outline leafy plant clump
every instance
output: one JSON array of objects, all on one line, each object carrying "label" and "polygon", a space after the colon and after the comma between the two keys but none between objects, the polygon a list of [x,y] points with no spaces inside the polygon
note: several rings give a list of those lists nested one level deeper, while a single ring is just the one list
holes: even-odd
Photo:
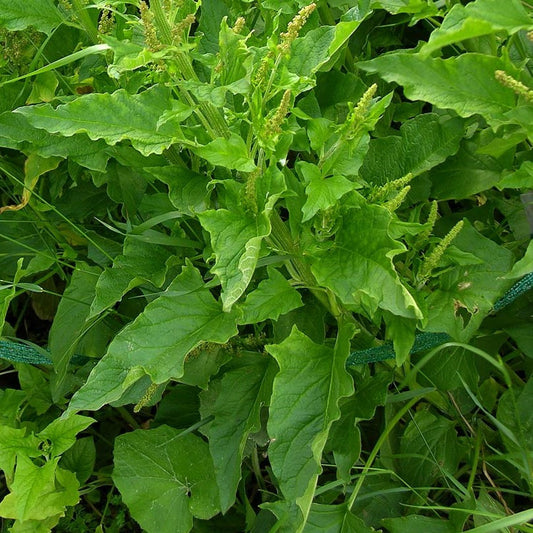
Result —
[{"label": "leafy plant clump", "polygon": [[[383,532],[531,531],[528,502],[533,490],[531,292],[499,311],[494,307],[508,289],[533,270],[531,203],[533,98],[531,6],[520,0],[317,0],[251,0],[0,0],[0,356],[0,451],[2,532],[56,531],[239,532]],[[358,353],[381,347],[396,356],[374,364],[359,364]],[[441,342],[434,349],[413,348],[423,337]]]}]

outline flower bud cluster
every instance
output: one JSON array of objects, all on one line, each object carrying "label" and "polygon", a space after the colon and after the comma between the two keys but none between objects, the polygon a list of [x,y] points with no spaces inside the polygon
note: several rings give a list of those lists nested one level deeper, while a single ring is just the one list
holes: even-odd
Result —
[{"label": "flower bud cluster", "polygon": [[425,259],[418,274],[419,286],[421,286],[425,284],[433,271],[438,265],[444,253],[451,243],[457,236],[463,227],[465,222],[461,220],[455,225],[434,249]]},{"label": "flower bud cluster", "polygon": [[354,138],[359,132],[361,126],[366,118],[373,98],[377,89],[377,85],[373,83],[365,92],[356,105],[350,112],[345,122],[342,127],[342,134],[344,138],[349,140]]},{"label": "flower bud cluster", "polygon": [[161,49],[161,44],[158,38],[156,29],[154,23],[154,18],[153,14],[150,10],[145,0],[141,0],[139,7],[142,21],[144,29],[145,41],[146,45],[150,51],[155,52]]},{"label": "flower bud cluster", "polygon": [[266,122],[265,129],[265,135],[267,138],[271,138],[280,133],[281,133],[281,125],[287,114],[289,110],[290,104],[291,92],[290,90],[286,90],[283,95],[280,104],[277,109],[273,116]]},{"label": "flower bud cluster", "polygon": [[101,13],[98,25],[98,34],[103,35],[110,33],[114,26],[115,20],[112,12],[109,8],[105,8]]},{"label": "flower bud cluster", "polygon": [[316,8],[316,3],[312,3],[307,6],[303,7],[287,26],[287,31],[280,34],[281,41],[277,48],[282,55],[288,55],[290,52],[291,45],[298,36],[302,28],[311,14]]},{"label": "flower bud cluster", "polygon": [[528,87],[505,72],[506,71],[498,70],[495,73],[495,77],[502,85],[511,89],[518,95],[523,97],[529,102],[533,102],[533,90],[529,89]]},{"label": "flower bud cluster", "polygon": [[182,41],[184,32],[187,31],[190,26],[195,22],[196,18],[194,14],[190,13],[184,18],[179,22],[173,26],[171,31],[172,37],[172,43],[177,44]]},{"label": "flower bud cluster", "polygon": [[397,210],[401,205],[405,199],[412,187],[408,185],[402,189],[397,193],[395,197],[394,197],[382,205],[392,213]]}]

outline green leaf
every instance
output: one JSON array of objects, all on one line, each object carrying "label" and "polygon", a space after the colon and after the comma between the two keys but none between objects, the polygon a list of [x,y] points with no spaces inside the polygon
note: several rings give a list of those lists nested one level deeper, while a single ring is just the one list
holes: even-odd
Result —
[{"label": "green leaf", "polygon": [[422,316],[415,301],[409,292],[402,284],[393,266],[392,258],[405,250],[403,245],[389,236],[388,231],[391,215],[384,207],[362,203],[359,207],[350,209],[344,214],[342,227],[336,235],[334,247],[323,253],[312,263],[311,268],[319,283],[333,290],[342,302],[372,314],[376,311],[378,307],[408,318],[416,318]]},{"label": "green leaf", "polygon": [[220,137],[204,146],[196,147],[192,149],[195,153],[206,160],[213,165],[219,166],[244,172],[252,172],[256,167],[253,159],[249,154],[247,146],[241,137],[232,133],[228,139]]},{"label": "green leaf", "polygon": [[517,454],[517,461],[523,462],[522,471],[525,475],[525,477],[530,479],[531,459],[531,453],[533,450],[533,413],[530,407],[533,400],[533,380],[530,376],[525,386],[521,389],[510,389],[503,394],[498,404],[497,415],[498,420],[511,431],[513,438],[512,438],[504,432],[500,433],[506,447],[511,453]]},{"label": "green leaf", "polygon": [[257,184],[257,190],[266,190],[262,199],[265,203],[264,210],[257,215],[253,214],[237,204],[232,205],[227,209],[219,209],[202,212],[198,216],[202,225],[210,234],[212,247],[217,261],[211,271],[221,280],[223,292],[221,297],[224,305],[224,311],[229,311],[234,303],[241,297],[251,280],[255,270],[263,239],[269,235],[271,231],[269,216],[282,191],[273,188],[267,189],[268,185],[275,182],[282,173],[275,169],[262,175],[258,179],[261,183]]},{"label": "green leaf", "polygon": [[401,476],[412,486],[431,486],[439,477],[454,477],[462,454],[455,428],[455,421],[449,420],[442,416],[438,417],[428,412],[416,412],[414,417],[405,430],[401,442],[401,453],[406,454],[399,465]]},{"label": "green leaf", "polygon": [[94,317],[121,300],[124,295],[133,288],[146,283],[161,287],[164,282],[168,268],[167,262],[170,256],[166,248],[153,244],[146,243],[134,238],[125,238],[123,254],[116,257],[111,268],[106,268],[99,277],[96,283],[94,299],[91,304],[89,318]]},{"label": "green leaf", "polygon": [[291,56],[288,64],[288,68],[290,72],[301,77],[310,76],[323,64],[328,60],[330,56],[329,51],[335,37],[335,27],[320,27],[306,33],[303,37],[296,39],[292,45],[291,52]]},{"label": "green leaf", "polygon": [[16,31],[23,30],[31,26],[37,30],[48,34],[52,29],[62,24],[63,20],[62,16],[52,0],[26,0],[22,1],[4,0],[0,0],[0,27],[3,27],[10,31]]},{"label": "green leaf", "polygon": [[463,199],[491,188],[500,182],[503,166],[495,159],[488,155],[476,153],[477,143],[473,142],[465,142],[457,154],[439,166],[432,169],[429,175],[432,182],[431,195],[438,200]]},{"label": "green leaf", "polygon": [[434,16],[438,14],[438,7],[430,0],[371,0],[371,7],[374,9],[379,8],[384,9],[393,14],[398,14],[405,13],[417,15],[415,21],[421,18]]},{"label": "green leaf", "polygon": [[260,214],[256,217],[242,209],[236,208],[229,210],[225,209],[209,210],[198,215],[202,226],[211,234],[211,242],[217,261],[211,270],[220,280],[223,288],[222,299],[225,311],[229,311],[234,303],[241,297],[253,276],[259,255],[262,240],[270,234],[271,226],[268,217],[264,214]]},{"label": "green leaf", "polygon": [[474,254],[483,263],[466,266],[458,266],[443,273],[439,278],[439,287],[431,292],[426,298],[427,312],[427,323],[424,330],[436,332],[446,332],[455,339],[467,341],[478,328],[484,318],[504,291],[511,284],[503,277],[511,270],[512,254],[506,249],[480,234],[466,220],[462,230],[454,240],[454,245],[461,250]]},{"label": "green leaf", "polygon": [[96,450],[93,437],[84,437],[82,438],[78,438],[72,446],[62,455],[60,463],[61,467],[75,473],[80,484],[84,484],[93,473],[96,457]]},{"label": "green leaf", "polygon": [[370,141],[369,149],[359,174],[369,183],[380,185],[402,177],[410,173],[416,176],[443,162],[449,156],[457,152],[464,133],[464,121],[459,118],[452,118],[435,114],[424,114],[404,122],[400,129],[400,136],[397,135],[377,138]]},{"label": "green leaf", "polygon": [[76,504],[79,498],[77,489],[79,485],[74,474],[58,467],[59,458],[47,462],[41,467],[34,464],[30,458],[22,455],[17,458],[17,465],[14,480],[10,487],[11,491],[0,503],[0,516],[7,518],[13,518],[23,522],[29,520],[43,520],[64,512],[65,508]]},{"label": "green leaf", "polygon": [[132,145],[144,155],[155,153],[161,153],[172,144],[183,139],[181,132],[180,123],[191,111],[179,113],[159,126],[159,118],[172,111],[172,102],[170,88],[156,85],[139,94],[131,95],[122,88],[113,93],[93,94],[86,95],[54,108],[49,104],[17,108],[15,112],[23,114],[32,126],[54,133],[59,133],[66,137],[79,133],[85,133],[93,140],[102,139],[111,145],[126,139],[131,140]]},{"label": "green leaf", "polygon": [[189,351],[202,342],[224,343],[237,333],[237,317],[235,313],[225,313],[206,287],[199,272],[189,263],[169,286],[164,293],[148,305],[140,315],[114,338],[106,354],[91,373],[87,382],[72,398],[69,409],[74,410],[88,409],[96,410],[107,403],[118,400],[129,387],[147,373],[153,382],[159,384],[171,379],[179,379],[183,374],[183,365],[185,357]]},{"label": "green leaf", "polygon": [[0,468],[9,481],[12,477],[17,456],[22,457],[37,457],[42,454],[39,448],[40,440],[36,438],[33,434],[27,435],[27,430],[10,427],[1,425],[0,428]]},{"label": "green leaf", "polygon": [[21,404],[26,400],[27,396],[24,390],[18,390],[6,388],[0,391],[0,426],[4,426],[17,427]]},{"label": "green leaf", "polygon": [[279,316],[299,307],[303,305],[301,297],[297,290],[293,288],[287,279],[276,269],[268,267],[268,278],[260,282],[257,288],[248,295],[241,307],[242,313],[242,318],[238,323],[247,324],[259,323],[269,319],[277,320]]},{"label": "green leaf", "polygon": [[250,433],[257,432],[261,426],[260,414],[262,406],[268,403],[271,391],[273,378],[276,371],[275,365],[269,364],[269,359],[258,354],[251,361],[225,373],[220,381],[218,394],[215,403],[209,410],[214,419],[207,429],[210,450],[214,465],[214,470],[219,489],[222,512],[226,512],[235,501],[235,494],[241,475],[241,464],[247,439]]},{"label": "green leaf", "polygon": [[186,533],[193,528],[193,516],[207,521],[219,511],[218,499],[219,495],[213,472],[213,466],[207,443],[191,433],[179,437],[179,430],[164,425],[156,429],[147,431],[137,430],[118,437],[115,446],[113,479],[132,515],[148,533]]},{"label": "green leaf", "polygon": [[497,184],[498,189],[501,190],[507,188],[528,189],[533,188],[533,162],[529,161],[524,161],[521,165],[519,169],[504,173],[502,179]]},{"label": "green leaf", "polygon": [[301,162],[298,167],[307,182],[306,189],[307,198],[305,203],[302,208],[303,217],[302,222],[309,220],[320,210],[325,210],[335,205],[342,196],[354,189],[354,184],[340,174],[325,178],[318,167],[309,163]]},{"label": "green leaf", "polygon": [[70,360],[74,353],[77,345],[86,330],[86,321],[89,316],[90,305],[94,297],[96,284],[101,271],[100,267],[92,267],[82,263],[78,263],[67,288],[60,302],[50,330],[49,339],[49,347],[55,370],[54,380],[52,386],[52,394],[55,401],[62,395],[62,389]]},{"label": "green leaf", "polygon": [[513,109],[516,99],[514,92],[500,84],[493,75],[496,70],[505,70],[513,76],[519,75],[499,58],[475,53],[468,53],[446,59],[425,57],[419,53],[398,52],[379,56],[372,60],[358,63],[358,67],[371,73],[376,73],[389,82],[395,82],[403,86],[405,95],[412,100],[425,100],[440,108],[453,110],[463,117],[480,114],[492,125],[497,125],[502,121],[508,122],[504,114]]},{"label": "green leaf", "polygon": [[385,518],[382,522],[390,533],[411,533],[414,531],[423,531],[426,533],[454,533],[456,530],[452,522],[445,520],[423,516],[415,515],[410,515],[410,516],[394,518]]},{"label": "green leaf", "polygon": [[70,137],[63,137],[59,135],[53,135],[43,130],[32,127],[26,117],[20,114],[11,112],[0,113],[0,146],[13,149],[17,149],[25,153],[34,153],[43,157],[52,157],[56,156],[64,158],[68,157],[77,163],[92,170],[104,172],[109,156],[104,150],[108,147],[103,140],[93,141],[85,134],[77,134]]},{"label": "green leaf", "polygon": [[334,505],[312,504],[308,520],[303,531],[305,533],[371,533],[375,530],[366,526],[362,519],[350,512],[345,505]]},{"label": "green leaf", "polygon": [[337,468],[337,478],[348,484],[352,479],[351,471],[361,452],[361,435],[357,423],[362,420],[369,420],[373,418],[377,407],[385,404],[389,386],[392,378],[388,372],[380,372],[372,376],[368,375],[364,377],[355,376],[356,390],[352,396],[340,402],[341,410],[341,417],[333,423],[326,447],[327,452],[332,450]]},{"label": "green leaf", "polygon": [[268,431],[271,441],[268,452],[270,462],[284,498],[291,506],[298,505],[301,515],[294,525],[293,531],[301,531],[309,513],[318,477],[321,471],[321,456],[332,423],[340,417],[339,400],[353,393],[353,383],[345,369],[345,364],[350,348],[350,340],[353,334],[352,326],[341,325],[335,349],[316,344],[294,327],[290,336],[280,344],[266,346],[267,351],[276,359],[280,369],[274,381],[268,425]]},{"label": "green leaf", "polygon": [[206,210],[209,203],[209,196],[208,185],[211,181],[209,176],[194,172],[190,169],[172,166],[167,166],[163,167],[154,167],[145,169],[169,187],[169,198],[176,209],[185,214],[193,216]]},{"label": "green leaf", "polygon": [[57,457],[73,446],[76,440],[76,435],[80,432],[84,430],[95,421],[93,418],[83,416],[76,414],[66,417],[56,418],[42,431],[37,436],[42,440],[49,440],[51,443],[49,450],[51,457]]},{"label": "green leaf", "polygon": [[532,272],[533,272],[533,241],[530,241],[527,249],[523,257],[518,261],[514,264],[512,270],[507,274],[506,279],[518,279]]},{"label": "green leaf", "polygon": [[519,0],[507,0],[503,3],[499,0],[477,0],[464,6],[460,4],[455,4],[446,15],[440,27],[433,31],[427,44],[422,45],[421,52],[428,55],[434,51],[443,47],[468,39],[499,32],[511,34],[523,29],[530,29],[532,25],[532,20]]}]

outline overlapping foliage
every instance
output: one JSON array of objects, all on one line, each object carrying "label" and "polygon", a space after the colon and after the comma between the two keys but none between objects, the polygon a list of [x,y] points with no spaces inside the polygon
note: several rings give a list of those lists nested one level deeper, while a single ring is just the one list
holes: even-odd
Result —
[{"label": "overlapping foliage", "polygon": [[[228,531],[346,532],[387,531],[509,531],[533,517],[525,502],[532,489],[531,318],[527,295],[498,315],[492,307],[515,281],[533,269],[531,230],[520,194],[533,187],[532,140],[531,15],[525,1],[331,0],[320,2],[255,0],[45,1],[0,0],[0,39],[4,48],[0,74],[0,278],[1,335],[48,346],[54,369],[15,364],[0,395],[0,465],[6,485],[0,511],[12,531],[133,531],[134,520],[147,532]],[[373,366],[345,366],[351,352],[392,341],[397,360]],[[409,355],[417,332],[447,333],[453,340],[428,353]]]}]

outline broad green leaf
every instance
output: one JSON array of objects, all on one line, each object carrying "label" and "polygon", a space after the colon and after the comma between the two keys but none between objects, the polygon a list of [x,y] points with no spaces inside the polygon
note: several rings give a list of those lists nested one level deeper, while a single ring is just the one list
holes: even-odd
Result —
[{"label": "broad green leaf", "polygon": [[402,177],[410,173],[416,176],[443,162],[449,156],[457,152],[464,133],[464,121],[459,118],[452,118],[435,114],[423,114],[403,123],[400,129],[400,135],[376,138],[370,141],[368,152],[360,171],[360,175],[369,183],[380,185]]},{"label": "broad green leaf", "polygon": [[473,142],[465,142],[459,151],[442,164],[432,169],[429,174],[432,184],[431,195],[438,200],[462,199],[487,190],[498,184],[501,178],[503,167],[497,160],[488,155],[476,153],[477,144]]},{"label": "broad green leaf", "polygon": [[231,210],[221,209],[206,211],[198,215],[202,226],[210,233],[212,246],[216,257],[216,262],[211,271],[220,279],[223,288],[222,299],[225,311],[229,311],[235,302],[239,299],[246,289],[254,273],[263,239],[270,234],[271,226],[268,217],[262,213],[256,217],[242,209],[235,208]]},{"label": "broad green leaf", "polygon": [[524,161],[518,170],[513,170],[509,172],[504,172],[503,177],[496,185],[500,191],[505,188],[529,189],[533,188],[533,162],[529,161]]},{"label": "broad green leaf", "polygon": [[208,427],[207,434],[209,441],[209,446],[214,465],[214,470],[219,489],[222,512],[226,512],[235,501],[235,495],[241,475],[241,464],[247,439],[250,433],[257,432],[261,426],[260,415],[261,407],[269,402],[275,369],[275,365],[269,364],[269,359],[261,355],[257,354],[254,361],[225,373],[220,381],[218,394],[215,403],[209,410],[214,419]]},{"label": "broad green leaf", "polygon": [[182,384],[178,384],[167,392],[157,406],[157,412],[154,418],[154,426],[167,425],[178,428],[187,428],[200,421],[200,415],[199,411],[200,405],[200,401],[198,395],[199,391],[197,387]]},{"label": "broad green leaf", "polygon": [[412,348],[415,341],[416,321],[414,320],[384,312],[383,314],[383,318],[386,325],[386,340],[392,340],[398,366],[402,365],[408,360],[410,351]]},{"label": "broad green leaf", "polygon": [[58,467],[59,458],[48,461],[41,467],[34,464],[30,458],[22,455],[18,457],[14,480],[10,488],[11,492],[0,502],[0,517],[17,519],[23,522],[27,520],[43,520],[64,512],[65,508],[76,504],[79,498],[78,489],[79,484],[74,474]]},{"label": "broad green leaf", "polygon": [[302,37],[295,40],[291,48],[291,56],[288,64],[288,68],[291,73],[296,74],[301,77],[311,76],[324,66],[333,55],[340,50],[350,37],[360,25],[364,18],[363,16],[360,20],[343,21],[334,26],[323,26],[309,31]]},{"label": "broad green leaf", "polygon": [[[452,391],[464,388],[465,382],[472,390],[476,390],[479,380],[479,371],[476,365],[476,356],[467,350],[457,347],[448,347],[446,348],[441,348],[437,354],[425,362],[422,375],[419,375],[418,380],[419,383],[437,388],[441,391]],[[414,360],[417,361],[420,356],[415,356]]]},{"label": "broad green leaf", "polygon": [[7,388],[0,390],[0,427],[3,426],[17,427],[21,404],[23,403],[27,396],[24,390],[19,390]]},{"label": "broad green leaf", "polygon": [[334,505],[312,504],[308,520],[303,531],[305,533],[371,533],[375,530],[366,526],[362,519],[350,512],[345,505]]},{"label": "broad green leaf", "polygon": [[202,439],[190,433],[179,437],[179,430],[164,425],[156,429],[147,431],[137,430],[118,437],[115,442],[113,479],[132,515],[147,533],[186,533],[193,528],[193,516],[207,521],[219,511],[219,496],[208,446]]},{"label": "broad green leaf", "polygon": [[78,263],[74,271],[69,285],[65,291],[59,305],[50,330],[49,339],[49,347],[55,370],[54,382],[52,386],[52,395],[56,401],[61,395],[64,382],[70,360],[74,353],[77,345],[86,330],[86,321],[89,316],[90,305],[94,297],[96,284],[101,271],[100,267],[93,267],[83,263]]},{"label": "broad green leaf", "polygon": [[63,22],[63,17],[52,0],[25,0],[21,1],[15,0],[0,0],[0,26],[12,31],[24,30],[30,26],[41,32],[48,33]]},{"label": "broad green leaf", "polygon": [[323,64],[328,60],[330,47],[334,41],[335,35],[335,27],[328,27],[324,26],[307,32],[303,37],[296,39],[292,45],[288,68],[290,72],[299,76],[310,76]]},{"label": "broad green leaf", "polygon": [[421,18],[434,16],[438,14],[438,9],[432,0],[372,0],[370,5],[374,9],[379,8],[384,9],[393,14],[397,14],[406,13],[416,15],[415,21]]},{"label": "broad green leaf", "polygon": [[496,70],[505,70],[512,75],[518,75],[513,69],[499,58],[475,53],[468,53],[446,59],[425,57],[419,53],[396,52],[379,56],[372,60],[358,63],[358,67],[371,73],[376,73],[389,82],[395,82],[403,86],[405,95],[412,100],[425,100],[440,108],[453,110],[463,117],[480,114],[492,125],[497,125],[502,121],[507,121],[504,114],[514,108],[516,98],[514,91],[500,84],[493,75]]},{"label": "broad green leaf", "polygon": [[47,518],[43,520],[27,520],[22,522],[18,520],[14,521],[10,529],[10,533],[50,533],[59,522],[64,513],[60,513],[55,516]]},{"label": "broad green leaf", "polygon": [[360,431],[356,424],[360,421],[372,419],[378,406],[384,405],[392,378],[388,372],[383,372],[363,378],[356,376],[356,387],[355,394],[340,402],[341,410],[341,417],[333,423],[325,450],[333,452],[337,469],[337,478],[349,484],[351,480],[351,470],[361,453],[361,438]]},{"label": "broad green leaf", "polygon": [[274,323],[274,340],[277,344],[289,336],[292,330],[293,326],[297,326],[298,329],[316,343],[320,344],[324,342],[325,338],[325,322],[326,310],[315,298],[304,294],[303,295],[304,305],[280,316],[278,320]]},{"label": "broad green leaf", "polygon": [[73,445],[67,450],[63,454],[60,461],[60,466],[76,474],[76,476],[80,484],[84,484],[93,473],[96,457],[96,450],[93,437],[85,437],[77,439]]},{"label": "broad green leaf", "polygon": [[78,133],[85,133],[93,140],[102,139],[111,145],[126,139],[130,140],[133,146],[143,154],[161,153],[173,143],[183,139],[180,126],[181,121],[189,115],[191,110],[181,109],[171,118],[159,127],[159,119],[166,112],[171,112],[178,103],[172,100],[170,88],[156,85],[139,94],[131,95],[122,88],[110,94],[106,93],[100,94],[96,93],[83,96],[55,108],[48,104],[19,108],[14,111],[24,115],[32,126],[68,137]]},{"label": "broad green leaf", "polygon": [[332,423],[340,417],[339,400],[353,393],[353,383],[345,369],[345,364],[350,348],[350,341],[353,331],[351,326],[341,325],[335,349],[316,344],[294,327],[290,336],[280,344],[266,346],[267,351],[276,359],[280,369],[274,380],[268,425],[268,431],[271,441],[268,452],[270,462],[284,498],[291,507],[298,506],[301,516],[291,526],[293,531],[302,531],[310,510],[315,488],[321,469],[321,457]]},{"label": "broad green leaf", "polygon": [[202,36],[199,46],[202,53],[207,53],[216,54],[219,49],[219,33],[221,23],[224,17],[230,14],[228,7],[225,3],[217,0],[203,0],[200,13],[199,30]]},{"label": "broad green leaf", "polygon": [[0,146],[13,149],[17,149],[25,153],[34,153],[43,157],[52,157],[56,156],[64,158],[68,157],[79,164],[93,170],[104,172],[109,156],[105,151],[107,144],[101,140],[93,141],[85,134],[77,134],[70,137],[63,137],[59,135],[53,135],[44,130],[35,128],[30,125],[26,117],[18,113],[7,112],[0,114]]},{"label": "broad green leaf", "polygon": [[293,288],[287,279],[276,269],[272,268],[268,268],[268,278],[260,282],[256,289],[247,295],[246,299],[241,307],[242,313],[242,318],[238,321],[243,324],[250,324],[259,323],[269,319],[277,320],[279,316],[299,307],[303,305],[301,297],[297,290]]},{"label": "broad green leaf", "polygon": [[252,172],[256,167],[252,157],[250,155],[245,143],[241,137],[233,133],[228,139],[221,137],[214,140],[207,145],[193,148],[193,151],[198,155],[214,165],[245,172]]},{"label": "broad green leaf", "polygon": [[334,247],[320,255],[312,264],[311,268],[320,284],[330,288],[344,303],[372,314],[379,308],[387,310],[394,314],[411,318],[418,318],[421,314],[414,299],[400,280],[393,266],[392,258],[406,249],[401,243],[392,239],[388,233],[391,216],[385,207],[362,204],[358,207],[350,209],[344,214],[342,226],[336,235]]},{"label": "broad green leaf", "polygon": [[512,253],[482,235],[465,220],[465,225],[454,241],[455,247],[473,254],[481,260],[481,264],[458,266],[443,273],[439,278],[439,287],[431,292],[426,298],[427,312],[427,324],[424,330],[436,332],[445,332],[456,339],[467,341],[478,328],[484,318],[504,291],[510,286],[510,282],[503,277],[511,270]]},{"label": "broad green leaf", "polygon": [[210,181],[209,176],[194,172],[190,169],[172,166],[167,166],[163,167],[154,167],[145,169],[169,187],[169,198],[176,209],[185,214],[193,216],[206,210],[209,203],[209,196],[208,185]]},{"label": "broad green leaf", "polygon": [[530,241],[527,249],[523,257],[518,261],[514,264],[512,269],[506,277],[506,279],[518,279],[524,276],[533,272],[533,241]]},{"label": "broad green leaf", "polygon": [[309,220],[320,210],[325,210],[335,205],[342,196],[354,189],[354,184],[344,177],[340,175],[336,175],[329,177],[325,177],[317,166],[306,162],[299,163],[299,169],[307,182],[306,189],[307,198],[305,203],[302,208],[303,217],[302,222]]},{"label": "broad green leaf", "polygon": [[426,411],[421,411],[416,413],[406,428],[401,441],[401,453],[406,454],[399,463],[400,475],[412,486],[431,486],[438,478],[450,476],[454,476],[463,453],[454,427],[456,423],[441,416],[438,417]]},{"label": "broad green leaf", "polygon": [[503,2],[499,0],[477,0],[466,5],[456,4],[449,10],[440,27],[433,31],[427,43],[422,46],[421,51],[425,54],[429,54],[438,49],[464,40],[498,32],[503,32],[511,34],[523,29],[531,29],[533,22],[519,0],[507,0]]},{"label": "broad green leaf", "polygon": [[39,448],[40,440],[36,438],[33,434],[28,435],[26,429],[20,429],[2,425],[0,428],[0,468],[9,481],[12,477],[13,471],[17,456],[22,457],[37,457],[42,454]]},{"label": "broad green leaf", "polygon": [[59,82],[56,76],[53,72],[47,72],[40,75],[36,76],[32,86],[32,90],[26,101],[26,104],[32,104],[44,102],[49,102],[54,99],[56,90]]},{"label": "broad green leaf", "polygon": [[457,530],[452,522],[440,519],[417,515],[411,515],[409,516],[383,519],[382,523],[390,533],[411,533],[414,531],[424,531],[424,533],[455,533]]},{"label": "broad green leaf", "polygon": [[265,202],[263,211],[255,215],[238,204],[231,205],[226,209],[209,210],[199,214],[198,217],[203,227],[210,233],[211,243],[216,259],[212,271],[220,279],[223,291],[221,295],[224,311],[229,311],[234,303],[242,296],[253,276],[261,248],[261,243],[271,232],[270,214],[283,189],[278,187],[284,187],[280,181],[281,173],[275,168],[258,177],[257,191],[264,191],[261,200]]},{"label": "broad green leaf", "polygon": [[168,268],[167,263],[170,255],[166,248],[153,244],[145,243],[137,239],[126,237],[123,254],[116,257],[111,268],[106,268],[99,277],[96,283],[94,298],[91,304],[89,318],[94,317],[121,300],[124,295],[133,288],[146,283],[161,287],[165,280],[166,273]]},{"label": "broad green leaf", "polygon": [[126,40],[120,40],[108,35],[104,36],[100,36],[105,43],[110,47],[114,54],[113,63],[108,66],[107,72],[110,77],[118,80],[124,73],[138,69],[154,61],[160,60],[167,52],[163,50],[159,52],[153,52],[149,50],[141,43],[136,43]]},{"label": "broad green leaf", "polygon": [[192,265],[188,264],[169,286],[164,293],[148,305],[140,315],[114,338],[106,354],[91,373],[86,383],[72,398],[69,409],[78,410],[85,409],[96,410],[107,403],[118,400],[129,387],[147,373],[155,384],[163,383],[169,379],[179,379],[183,374],[183,366],[185,357],[189,351],[202,342],[224,343],[237,333],[237,317],[235,313],[224,313],[221,306],[206,287],[200,274]]},{"label": "broad green leaf", "polygon": [[57,457],[73,446],[76,441],[76,435],[80,432],[84,430],[95,421],[94,419],[76,414],[66,417],[56,418],[43,430],[37,436],[42,440],[49,440],[51,443],[49,450],[50,457]]},{"label": "broad green leaf", "polygon": [[531,453],[533,450],[533,412],[531,409],[531,403],[533,399],[533,380],[530,376],[525,386],[521,390],[516,388],[510,389],[503,394],[498,404],[497,415],[498,420],[511,431],[513,439],[504,432],[501,432],[501,437],[507,449],[512,453],[517,454],[517,462],[523,463],[522,471],[525,475],[525,477],[530,479],[532,462]]}]

